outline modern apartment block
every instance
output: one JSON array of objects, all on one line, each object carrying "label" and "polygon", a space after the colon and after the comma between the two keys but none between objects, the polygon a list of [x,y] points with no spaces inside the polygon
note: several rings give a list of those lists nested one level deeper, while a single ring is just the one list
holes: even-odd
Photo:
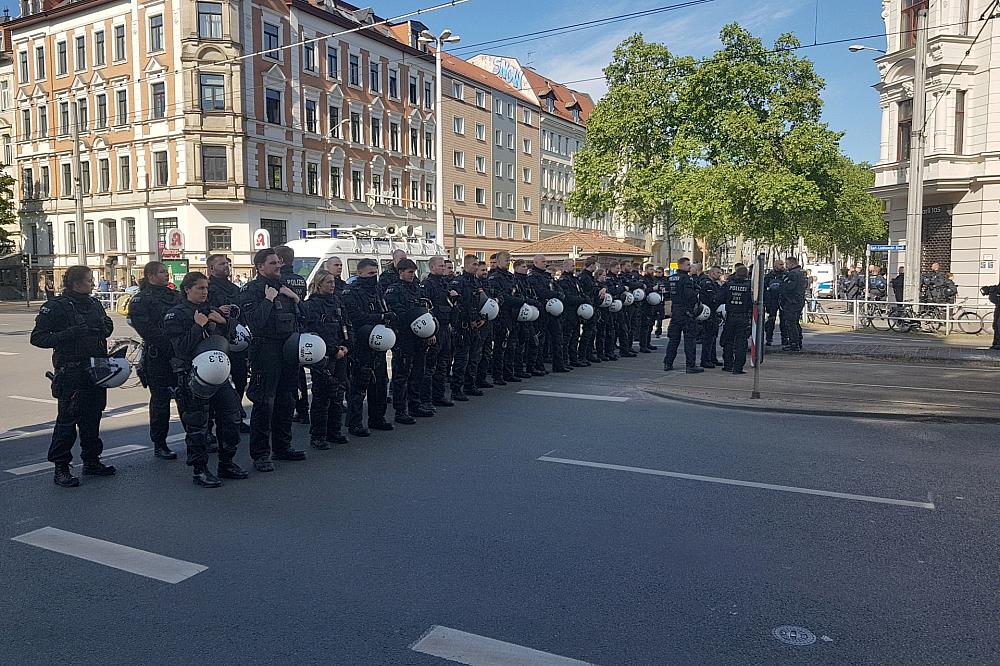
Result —
[{"label": "modern apartment block", "polygon": [[[978,19],[993,3],[989,0],[930,3],[926,0],[885,0],[882,4],[887,36],[886,54],[875,58],[881,80],[875,87],[879,93],[882,116],[880,156],[875,168],[876,182],[873,193],[885,202],[890,244],[906,244],[906,218],[911,132],[914,128],[913,103],[915,66],[926,67],[926,148],[921,265],[926,272],[933,261],[955,274],[961,297],[980,298],[979,287],[997,284],[1000,263],[1000,164],[995,157],[1000,149],[1000,120],[989,110],[996,100],[994,90],[1000,79],[992,59],[1000,44],[996,20],[988,18],[985,26]],[[915,63],[917,12],[928,9],[928,57],[926,63]],[[889,266],[903,265],[904,253],[890,253]],[[982,36],[974,39],[982,26]]]},{"label": "modern apartment block", "polygon": [[[253,230],[267,228],[273,245],[295,237],[301,228],[412,223],[433,234],[434,154],[434,60],[416,44],[402,43],[372,12],[329,0],[309,3],[303,0],[199,1],[82,0],[67,4],[46,0],[41,5],[25,2],[20,17],[4,25],[5,47],[13,56],[15,123],[10,139],[22,195],[20,211],[27,251],[39,255],[42,267],[59,270],[77,262],[78,244],[84,244],[88,264],[119,280],[156,257],[183,259],[198,267],[211,252],[229,252],[242,273],[250,267]],[[86,213],[82,232],[75,225],[71,117],[78,113],[82,162],[79,177]],[[167,229],[180,228],[187,240],[176,253],[163,246]]]}]

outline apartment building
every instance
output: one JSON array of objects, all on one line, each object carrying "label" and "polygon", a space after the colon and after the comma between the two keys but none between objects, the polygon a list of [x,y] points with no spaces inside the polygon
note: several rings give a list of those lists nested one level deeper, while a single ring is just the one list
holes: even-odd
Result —
[{"label": "apartment building", "polygon": [[[21,185],[20,216],[27,249],[57,273],[76,262],[81,243],[90,266],[103,268],[107,277],[124,281],[148,260],[163,257],[201,265],[211,252],[231,253],[239,270],[249,271],[254,229],[268,229],[273,245],[295,237],[302,228],[394,223],[433,226],[434,87],[433,60],[422,50],[398,41],[389,27],[374,26],[379,17],[344,3],[264,0],[238,4],[227,0],[143,2],[136,0],[81,0],[72,4],[24,3],[20,17],[4,25],[6,47],[13,57],[15,121],[11,149]],[[74,111],[79,119],[81,166],[77,175],[72,156],[71,121]],[[82,230],[75,225],[74,181],[78,176],[86,214]],[[177,228],[185,234],[184,248],[174,251],[164,246],[168,230]]]},{"label": "apartment building", "polygon": [[[954,274],[961,296],[980,300],[979,287],[997,284],[1000,265],[1000,167],[995,157],[1000,149],[1000,119],[989,113],[994,90],[1000,79],[993,65],[993,55],[1000,45],[997,19],[977,20],[994,4],[989,0],[930,3],[926,0],[885,0],[882,4],[887,36],[886,53],[874,59],[881,79],[875,87],[879,93],[882,116],[880,156],[874,170],[877,179],[872,193],[885,202],[890,244],[906,244],[906,216],[911,132],[913,128],[913,79],[916,66],[926,67],[926,109],[924,191],[921,267],[926,271],[933,261]],[[928,9],[928,57],[926,63],[915,63],[917,12]],[[892,252],[888,260],[891,266],[904,264],[905,252]]]}]

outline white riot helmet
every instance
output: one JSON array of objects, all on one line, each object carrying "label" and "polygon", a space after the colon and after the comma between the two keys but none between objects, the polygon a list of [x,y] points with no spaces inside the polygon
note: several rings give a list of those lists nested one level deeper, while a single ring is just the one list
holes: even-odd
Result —
[{"label": "white riot helmet", "polygon": [[373,326],[368,336],[368,345],[373,350],[383,352],[389,351],[395,345],[396,339],[395,331],[381,324]]},{"label": "white riot helmet", "polygon": [[436,331],[436,323],[433,317],[430,313],[424,313],[413,320],[410,324],[410,330],[419,338],[426,339],[432,337]]},{"label": "white riot helmet", "polygon": [[663,301],[662,296],[660,293],[653,291],[646,295],[646,302],[651,305],[656,306],[660,305]]},{"label": "white riot helmet", "polygon": [[283,352],[287,362],[306,366],[318,363],[326,357],[327,350],[325,341],[320,336],[313,333],[303,333],[299,334],[291,334],[284,344]]},{"label": "white riot helmet", "polygon": [[527,321],[533,322],[539,319],[540,315],[540,312],[538,308],[534,306],[529,306],[531,309],[531,318]]},{"label": "white riot helmet", "polygon": [[630,306],[634,304],[635,298],[631,292],[626,291],[622,296],[625,306]]},{"label": "white riot helmet", "polygon": [[726,319],[726,305],[724,304],[720,304],[716,310],[716,312],[720,315],[722,319]]},{"label": "white riot helmet", "polygon": [[237,353],[245,351],[248,347],[252,336],[248,328],[242,324],[238,324],[236,327],[234,336],[230,344],[230,350]]},{"label": "white riot helmet", "polygon": [[533,309],[531,305],[526,303],[521,306],[518,312],[516,318],[518,322],[529,322],[533,320],[531,318],[533,313],[532,311]]},{"label": "white riot helmet", "polygon": [[105,358],[96,357],[90,359],[89,375],[96,387],[107,388],[116,388],[122,386],[129,378],[131,374],[131,367],[126,359],[117,357]]},{"label": "white riot helmet", "polygon": [[646,292],[642,288],[638,288],[632,291],[635,302],[642,302],[646,296]]},{"label": "white riot helmet", "polygon": [[611,312],[616,313],[621,311],[623,307],[622,301],[615,299],[617,300],[613,300],[609,307]]},{"label": "white riot helmet", "polygon": [[577,315],[584,320],[588,320],[592,318],[594,314],[594,308],[591,304],[584,303],[579,306],[577,310]]},{"label": "white riot helmet", "polygon": [[614,298],[610,294],[606,293],[599,307],[606,308],[610,307]]},{"label": "white riot helmet", "polygon": [[546,302],[545,307],[546,312],[551,315],[557,317],[563,313],[564,309],[563,302],[557,298],[551,298]]},{"label": "white riot helmet", "polygon": [[479,311],[481,315],[485,315],[492,322],[499,314],[500,310],[498,301],[493,298],[488,298]]},{"label": "white riot helmet", "polygon": [[195,398],[208,399],[212,397],[225,382],[229,379],[231,371],[231,364],[228,356],[225,352],[218,350],[209,350],[198,353],[192,361],[192,371],[189,383],[189,387]]},{"label": "white riot helmet", "polygon": [[705,321],[711,317],[712,312],[709,306],[702,304],[701,309],[698,313],[695,318],[698,321]]}]

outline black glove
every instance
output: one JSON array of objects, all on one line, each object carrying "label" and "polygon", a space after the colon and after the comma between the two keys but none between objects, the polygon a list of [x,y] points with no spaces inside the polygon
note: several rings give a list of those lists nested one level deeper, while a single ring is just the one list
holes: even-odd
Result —
[{"label": "black glove", "polygon": [[386,325],[392,325],[396,321],[397,317],[395,313],[390,311],[383,314],[383,323]]},{"label": "black glove", "polygon": [[81,337],[87,337],[93,334],[91,327],[86,324],[78,324],[64,330],[59,335],[61,340],[69,340]]}]

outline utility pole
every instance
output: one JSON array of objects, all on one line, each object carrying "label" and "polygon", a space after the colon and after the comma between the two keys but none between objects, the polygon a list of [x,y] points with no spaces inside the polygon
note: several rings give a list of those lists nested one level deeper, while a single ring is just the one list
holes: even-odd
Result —
[{"label": "utility pole", "polygon": [[928,14],[926,8],[917,13],[914,84],[907,209],[904,300],[908,302],[918,302],[920,298],[920,288],[921,272],[924,170],[926,107],[926,61],[928,30]]},{"label": "utility pole", "polygon": [[83,196],[81,182],[82,163],[79,144],[80,140],[80,134],[78,120],[77,100],[71,100],[70,104],[73,147],[73,170],[75,210],[78,258],[78,265],[87,266],[87,252],[84,219]]}]

